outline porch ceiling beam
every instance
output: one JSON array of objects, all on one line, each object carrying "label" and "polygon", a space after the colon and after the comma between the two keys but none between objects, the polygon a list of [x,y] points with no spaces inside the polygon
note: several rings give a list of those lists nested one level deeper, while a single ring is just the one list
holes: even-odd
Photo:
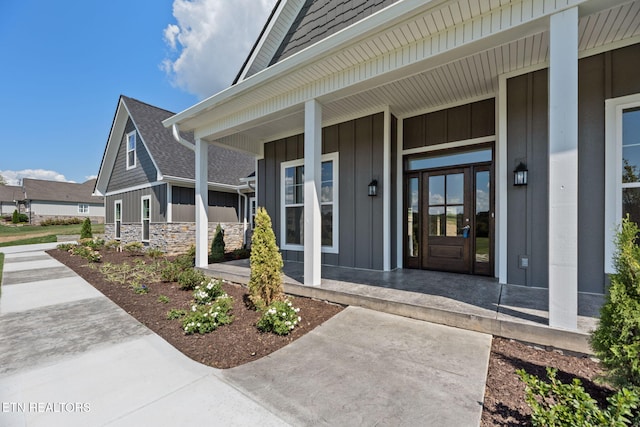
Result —
[{"label": "porch ceiling beam", "polygon": [[[548,29],[548,17],[569,7],[581,4],[588,0],[566,0],[557,2],[546,2],[538,7],[529,1],[521,0],[497,6],[472,18],[451,25],[438,32],[393,49],[380,41],[385,37],[401,28],[408,27],[423,17],[419,13],[432,13],[433,11],[409,2],[417,12],[412,17],[390,27],[375,20],[370,20],[354,25],[353,29],[370,35],[365,39],[348,31],[340,32],[286,60],[269,68],[200,104],[189,114],[191,109],[169,119],[164,123],[180,122],[185,130],[196,128],[200,136],[214,138],[242,125],[302,104],[310,99],[319,99],[321,103],[328,98],[343,97],[406,76],[416,74],[523,36],[534,34]],[[360,48],[372,43],[379,47],[381,54],[338,70],[333,55]],[[322,58],[310,63],[313,56]],[[375,32],[381,27],[385,28],[382,33]],[[355,41],[348,39],[346,35],[355,37]],[[310,59],[302,62],[299,56]]]}]

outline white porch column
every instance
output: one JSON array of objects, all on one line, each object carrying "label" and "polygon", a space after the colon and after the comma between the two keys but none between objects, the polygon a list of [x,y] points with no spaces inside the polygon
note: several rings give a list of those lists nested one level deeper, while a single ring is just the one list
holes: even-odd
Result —
[{"label": "white porch column", "polygon": [[321,282],[321,212],[320,205],[322,138],[322,106],[317,100],[310,100],[305,103],[304,163],[304,284],[308,286],[319,286]]},{"label": "white porch column", "polygon": [[577,329],[577,309],[578,273],[577,269],[578,251],[577,230],[578,208],[578,71],[578,7],[552,15],[550,21],[549,113],[549,326],[572,330]]},{"label": "white porch column", "polygon": [[513,179],[507,166],[508,157],[507,152],[507,80],[505,76],[499,76],[499,87],[497,95],[496,110],[496,127],[497,131],[496,154],[496,176],[495,180],[496,184],[495,211],[496,209],[495,228],[495,233],[496,263],[495,269],[500,284],[506,284],[508,275],[507,264],[508,258],[507,256],[508,206],[507,202],[508,186]]},{"label": "white porch column", "polygon": [[384,111],[383,161],[383,174],[382,185],[383,207],[383,271],[391,271],[391,193],[393,190],[391,186],[391,137],[392,119],[390,109],[387,105]]},{"label": "white porch column", "polygon": [[196,250],[195,267],[206,267],[208,264],[208,143],[205,142],[198,138],[195,145],[195,181],[196,237]]}]

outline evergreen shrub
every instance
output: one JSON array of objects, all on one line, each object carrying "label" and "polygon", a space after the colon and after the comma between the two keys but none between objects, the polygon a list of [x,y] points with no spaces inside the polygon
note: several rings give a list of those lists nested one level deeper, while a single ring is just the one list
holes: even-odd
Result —
[{"label": "evergreen shrub", "polygon": [[92,232],[91,221],[89,218],[85,218],[85,219],[82,224],[80,237],[81,239],[92,238],[93,236]]},{"label": "evergreen shrub", "polygon": [[225,254],[224,229],[222,229],[220,224],[218,224],[215,231],[215,235],[211,245],[211,251],[210,262],[220,262],[224,260]]},{"label": "evergreen shrub", "polygon": [[283,264],[282,257],[277,246],[269,215],[262,206],[257,209],[255,220],[255,228],[252,237],[252,246],[250,258],[251,273],[249,284],[250,300],[256,308],[261,310],[268,306],[274,301],[284,299],[284,294],[282,272]]}]

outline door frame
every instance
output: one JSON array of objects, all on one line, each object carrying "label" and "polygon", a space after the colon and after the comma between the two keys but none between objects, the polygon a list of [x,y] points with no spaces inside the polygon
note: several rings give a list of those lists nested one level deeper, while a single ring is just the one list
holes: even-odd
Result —
[{"label": "door frame", "polygon": [[[495,250],[496,246],[495,235],[495,190],[496,186],[495,165],[495,147],[493,142],[468,146],[424,152],[403,156],[403,190],[402,199],[403,212],[402,216],[403,228],[402,242],[403,258],[403,264],[406,268],[423,269],[429,269],[424,265],[422,253],[427,248],[424,236],[427,225],[423,219],[422,209],[428,205],[424,203],[423,172],[435,172],[441,170],[452,170],[458,168],[470,168],[471,179],[468,186],[473,194],[467,195],[467,184],[465,184],[465,206],[467,198],[472,199],[470,206],[472,218],[471,225],[474,230],[473,241],[470,245],[470,261],[469,274],[489,276],[493,277],[495,273]],[[476,173],[483,170],[490,171],[490,191],[489,236],[490,240],[489,251],[489,261],[481,263],[476,262],[476,249],[475,228],[476,216],[475,207]],[[491,149],[491,160],[486,162],[472,163],[417,170],[408,170],[408,164],[412,159],[457,154],[484,149]],[[418,255],[410,258],[408,249],[409,223],[408,217],[409,209],[410,179],[418,179],[418,203],[420,211],[418,218]],[[433,269],[439,271],[448,271],[446,270]]]}]

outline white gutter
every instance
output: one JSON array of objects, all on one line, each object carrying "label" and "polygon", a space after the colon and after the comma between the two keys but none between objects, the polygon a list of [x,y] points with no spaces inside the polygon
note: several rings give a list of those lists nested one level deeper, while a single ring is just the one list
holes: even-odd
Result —
[{"label": "white gutter", "polygon": [[175,140],[179,143],[192,151],[195,151],[195,145],[191,143],[185,139],[180,136],[179,129],[179,125],[175,122],[172,126],[172,133]]}]

